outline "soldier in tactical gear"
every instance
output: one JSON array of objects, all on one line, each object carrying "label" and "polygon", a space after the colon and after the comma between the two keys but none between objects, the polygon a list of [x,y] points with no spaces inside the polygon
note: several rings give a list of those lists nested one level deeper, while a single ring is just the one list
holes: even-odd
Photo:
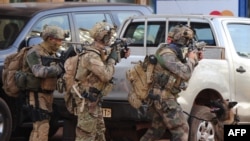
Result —
[{"label": "soldier in tactical gear", "polygon": [[[76,137],[76,141],[105,141],[105,127],[104,120],[102,114],[101,105],[102,97],[108,94],[112,89],[112,78],[114,74],[115,70],[115,64],[118,63],[118,55],[116,50],[112,49],[108,51],[107,47],[111,45],[115,38],[115,28],[107,22],[97,22],[90,31],[90,34],[94,41],[91,45],[86,47],[85,53],[80,56],[76,73],[75,77],[76,83],[70,90],[74,98],[76,107],[74,109],[74,113],[77,117]],[[129,50],[123,50],[121,54],[121,58],[125,58],[129,56],[130,52]]]},{"label": "soldier in tactical gear", "polygon": [[47,66],[42,63],[41,58],[43,56],[56,57],[55,54],[61,45],[65,35],[64,30],[59,27],[46,25],[41,35],[44,41],[41,43],[32,47],[27,53],[25,60],[26,70],[30,75],[27,76],[27,80],[31,82],[32,86],[29,86],[28,92],[29,98],[29,102],[31,109],[31,114],[33,122],[33,129],[30,135],[29,141],[36,141],[38,140],[43,141],[47,141],[48,139],[49,126],[50,114],[52,112],[53,92],[56,88],[57,77],[63,72],[63,68],[58,64],[54,62]]},{"label": "soldier in tactical gear", "polygon": [[170,130],[171,136],[171,141],[188,141],[189,127],[187,121],[184,116],[181,106],[177,102],[178,93],[182,90],[186,88],[186,83],[190,78],[195,67],[198,63],[198,61],[202,55],[198,56],[196,52],[192,51],[184,54],[183,49],[188,46],[190,41],[194,38],[194,32],[189,27],[181,25],[176,25],[169,33],[169,38],[171,38],[171,43],[167,44],[162,44],[158,49],[155,54],[157,61],[153,74],[153,84],[152,89],[149,94],[148,98],[150,105],[151,110],[153,113],[152,123],[152,127],[148,129],[146,133],[141,137],[140,141],[151,141],[160,139],[163,135],[166,129]]}]

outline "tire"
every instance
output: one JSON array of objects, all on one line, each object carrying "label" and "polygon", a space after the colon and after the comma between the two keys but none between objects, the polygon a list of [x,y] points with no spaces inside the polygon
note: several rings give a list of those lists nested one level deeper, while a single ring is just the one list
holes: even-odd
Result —
[{"label": "tire", "polygon": [[9,141],[10,139],[10,138],[12,131],[12,119],[10,110],[8,106],[5,101],[1,98],[0,99],[0,140],[3,141]]},{"label": "tire", "polygon": [[216,116],[214,114],[210,112],[210,108],[209,108],[205,106],[195,106],[192,111],[191,114],[189,121],[190,128],[189,141],[217,141],[215,140],[216,134],[216,129],[215,125],[210,120]]}]

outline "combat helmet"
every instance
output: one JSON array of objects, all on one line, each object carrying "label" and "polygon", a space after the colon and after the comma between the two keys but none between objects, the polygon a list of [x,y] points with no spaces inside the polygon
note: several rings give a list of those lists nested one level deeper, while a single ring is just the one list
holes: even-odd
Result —
[{"label": "combat helmet", "polygon": [[53,25],[45,25],[42,33],[41,36],[43,39],[44,40],[45,40],[49,37],[51,37],[57,39],[63,39],[61,40],[65,39],[65,33],[63,29],[57,26]]},{"label": "combat helmet", "polygon": [[172,28],[168,34],[168,38],[171,38],[172,42],[183,46],[187,45],[191,39],[192,40],[194,37],[194,33],[192,29],[190,27],[186,26],[180,24],[180,25],[175,26],[173,29]]},{"label": "combat helmet", "polygon": [[90,36],[96,41],[100,41],[107,45],[108,44],[109,44],[113,41],[110,41],[114,38],[115,34],[115,27],[112,25],[106,22],[100,22],[96,23],[90,31]]}]

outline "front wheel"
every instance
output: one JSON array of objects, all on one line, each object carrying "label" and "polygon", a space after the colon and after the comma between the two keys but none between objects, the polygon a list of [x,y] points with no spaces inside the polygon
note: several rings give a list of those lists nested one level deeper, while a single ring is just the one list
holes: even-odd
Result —
[{"label": "front wheel", "polygon": [[0,99],[0,140],[2,141],[6,141],[10,140],[10,138],[12,131],[12,119],[10,110],[8,106],[5,101],[1,98]]},{"label": "front wheel", "polygon": [[192,118],[191,116],[189,120],[190,130],[189,141],[215,141],[215,134],[216,134],[215,130],[215,126],[211,121],[213,117],[214,119],[214,114],[210,112],[210,110],[208,107],[204,106],[195,106],[192,111],[191,114]]}]

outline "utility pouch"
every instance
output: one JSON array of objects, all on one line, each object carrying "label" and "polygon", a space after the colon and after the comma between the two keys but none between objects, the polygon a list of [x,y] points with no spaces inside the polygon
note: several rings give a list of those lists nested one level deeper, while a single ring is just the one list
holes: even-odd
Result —
[{"label": "utility pouch", "polygon": [[103,96],[105,96],[109,94],[113,89],[114,85],[113,83],[107,83],[105,87],[102,91]]},{"label": "utility pouch", "polygon": [[26,86],[28,90],[39,90],[41,87],[41,79],[36,77],[31,73],[27,73],[27,82]]},{"label": "utility pouch", "polygon": [[176,81],[176,79],[173,75],[169,75],[168,80],[168,81],[165,86],[165,88],[172,91],[172,89]]},{"label": "utility pouch", "polygon": [[27,82],[26,78],[27,80],[26,76],[27,78],[26,72],[21,71],[17,71],[15,74],[15,82],[18,88],[22,90],[25,90],[26,88],[26,82],[27,84],[26,80]]},{"label": "utility pouch", "polygon": [[128,96],[128,100],[132,107],[136,108],[137,109],[141,107],[142,106],[142,102],[141,99],[139,99],[137,95],[134,91],[133,89],[129,91]]},{"label": "utility pouch", "polygon": [[64,79],[60,77],[57,81],[56,88],[57,89],[59,93],[64,93],[62,92],[66,91],[66,84]]},{"label": "utility pouch", "polygon": [[40,85],[41,79],[34,76],[32,73],[20,71],[17,71],[15,74],[15,81],[17,86],[22,90],[38,90],[40,89]]},{"label": "utility pouch", "polygon": [[154,77],[156,77],[154,79],[156,84],[161,88],[159,89],[165,89],[168,84],[169,80],[169,76],[170,77],[168,74],[162,73],[156,73]]},{"label": "utility pouch", "polygon": [[151,91],[150,89],[148,96],[150,99],[155,100],[160,100],[161,98],[159,94],[154,94],[152,89]]}]

